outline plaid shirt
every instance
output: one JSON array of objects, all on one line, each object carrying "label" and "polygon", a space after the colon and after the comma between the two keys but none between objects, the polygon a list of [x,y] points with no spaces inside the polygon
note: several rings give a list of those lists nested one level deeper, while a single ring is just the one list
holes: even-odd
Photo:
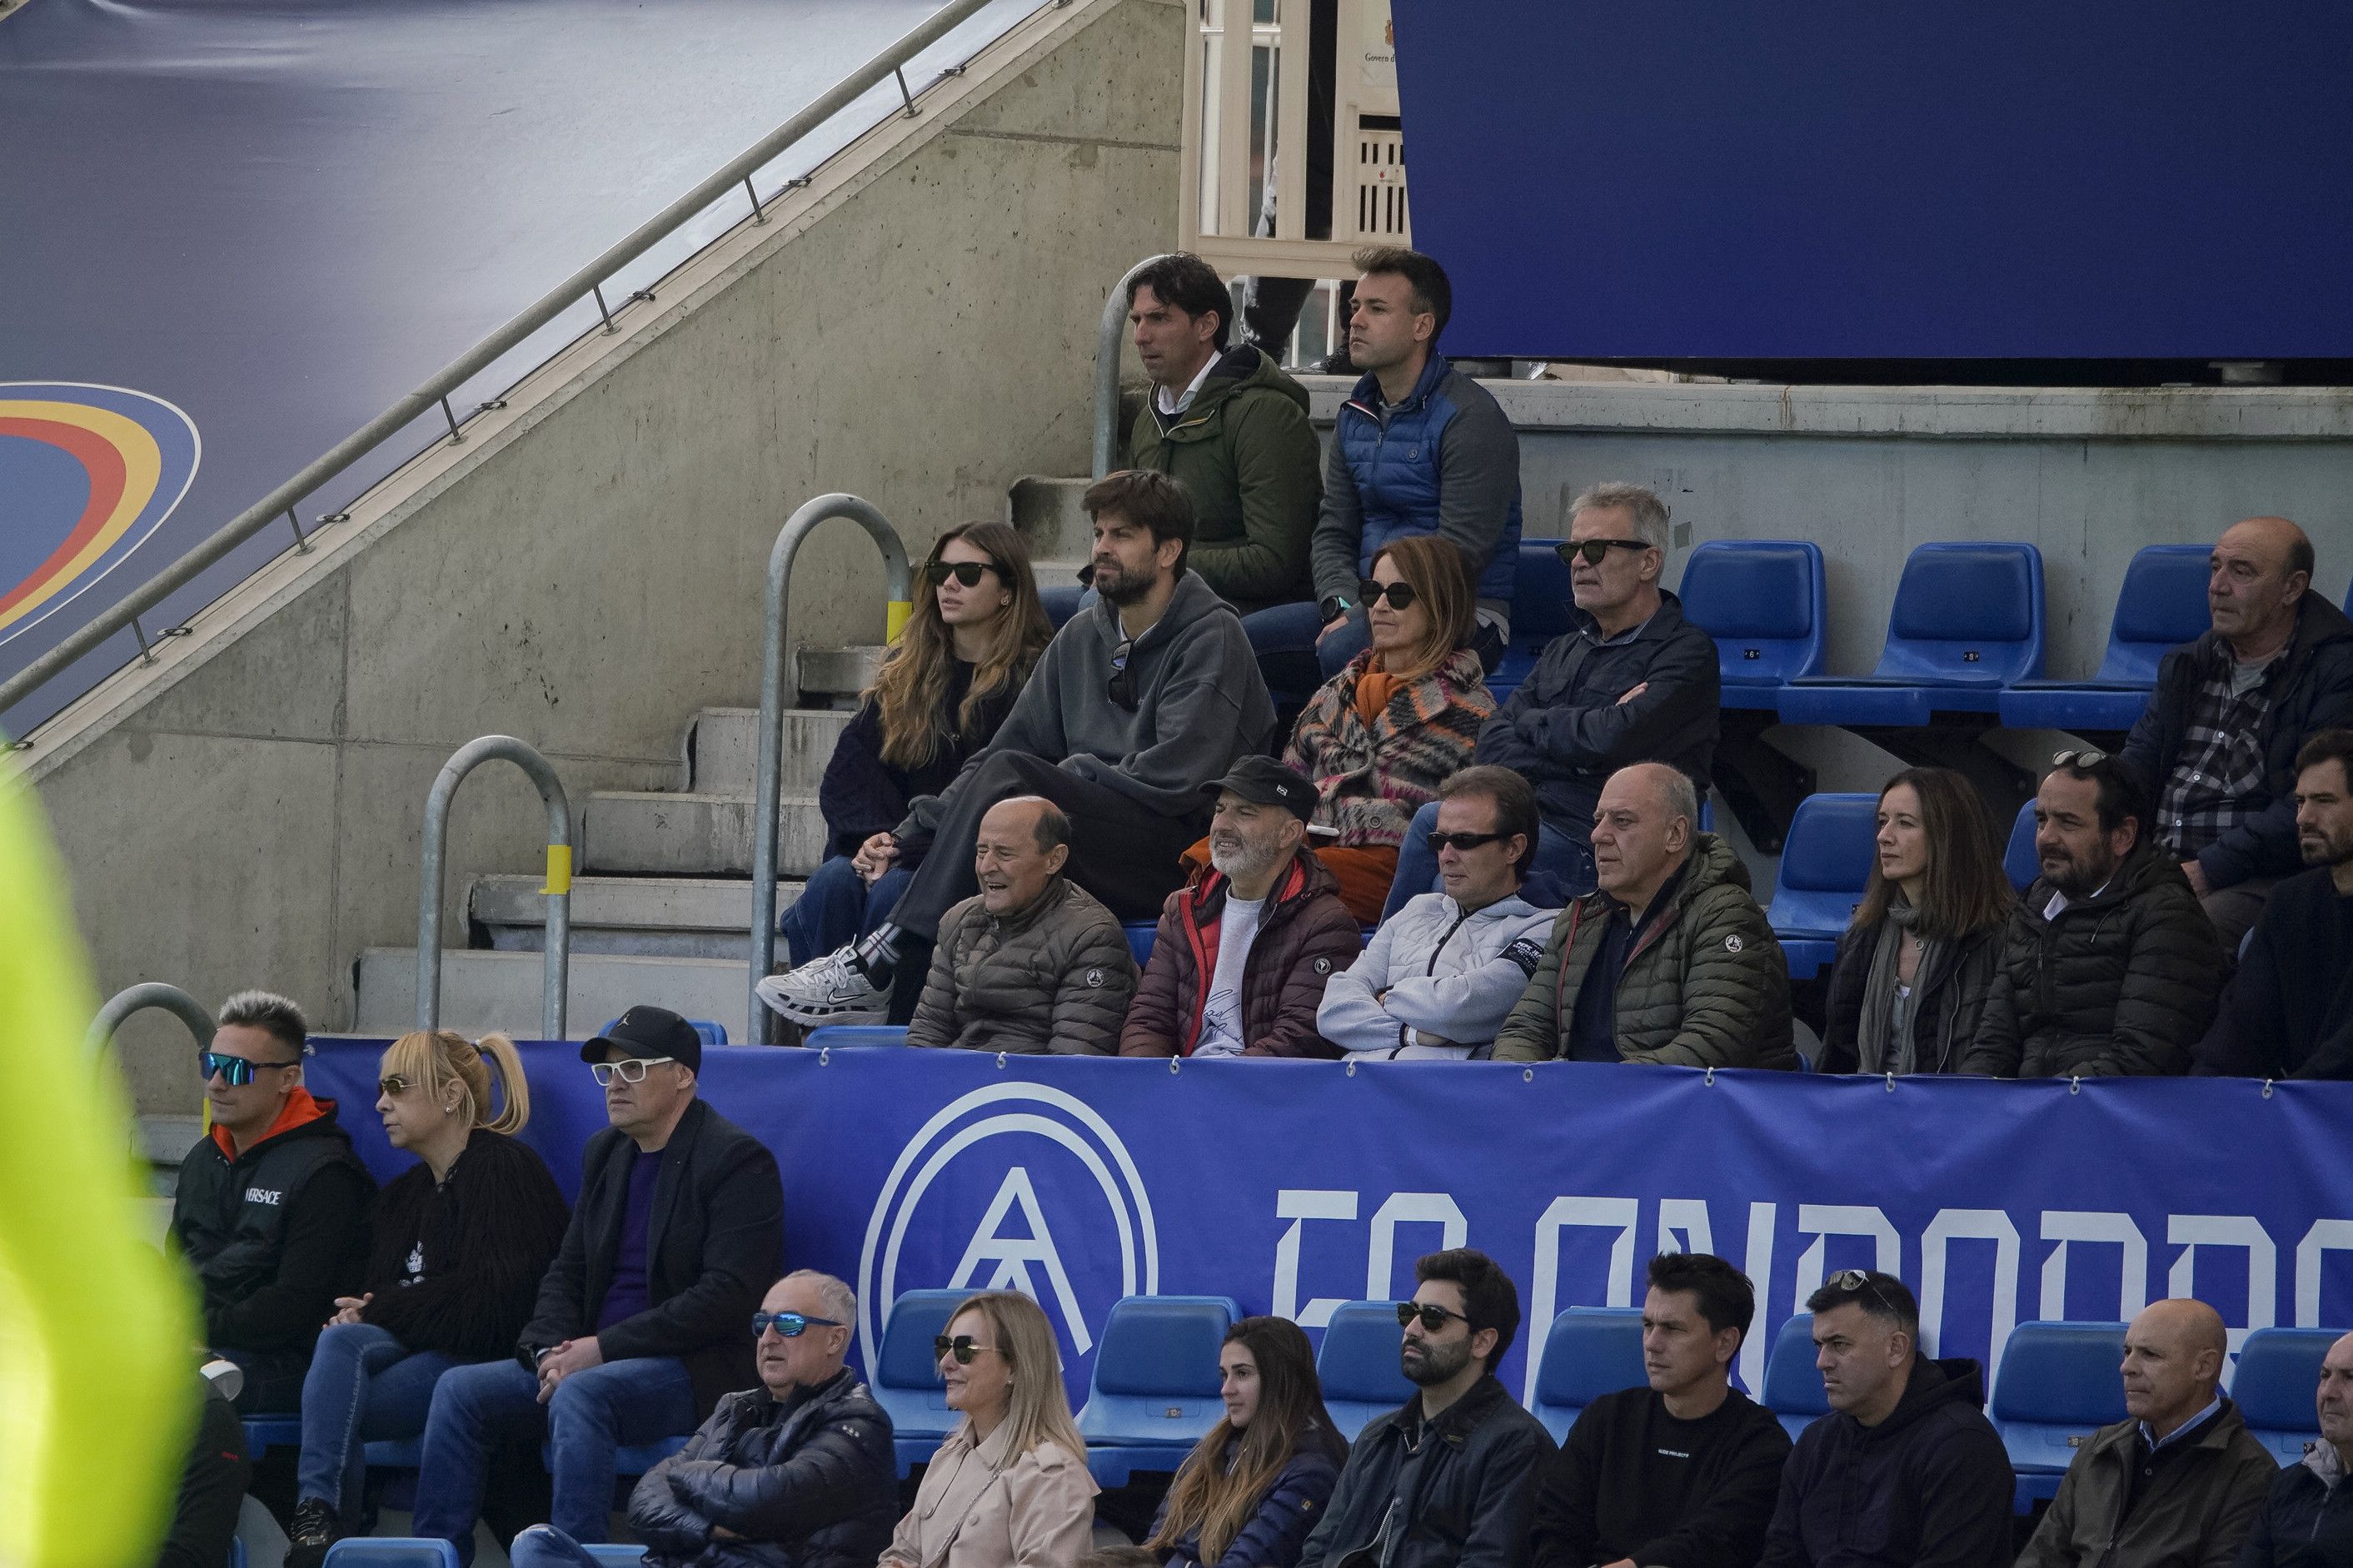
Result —
[{"label": "plaid shirt", "polygon": [[2242,694],[2232,693],[2235,662],[2223,649],[2198,689],[2186,722],[2182,749],[2160,795],[2158,812],[2158,837],[2180,858],[2191,858],[2220,839],[2257,805],[2264,779],[2264,754],[2261,731],[2270,713],[2276,677],[2287,666],[2284,657],[2274,657],[2254,684]]}]

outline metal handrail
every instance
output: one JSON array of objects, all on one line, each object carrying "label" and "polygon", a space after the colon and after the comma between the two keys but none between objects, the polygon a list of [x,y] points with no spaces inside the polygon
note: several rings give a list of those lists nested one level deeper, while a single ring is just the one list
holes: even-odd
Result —
[{"label": "metal handrail", "polygon": [[1120,375],[1127,309],[1127,292],[1134,279],[1146,268],[1169,258],[1165,254],[1145,258],[1126,270],[1107,297],[1099,327],[1095,377],[1092,477],[1099,479],[1110,473],[1115,455]]},{"label": "metal handrail", "polygon": [[210,1013],[187,991],[167,983],[153,982],[135,984],[111,996],[97,1013],[86,1035],[86,1047],[92,1057],[103,1050],[114,1034],[130,1016],[145,1009],[168,1011],[179,1018],[195,1036],[200,1050],[208,1047],[216,1035],[216,1023]]},{"label": "metal handrail", "polygon": [[910,564],[901,539],[879,510],[860,497],[832,492],[804,503],[785,523],[773,544],[767,567],[754,813],[753,886],[746,1025],[749,1039],[774,1044],[776,1019],[758,996],[757,985],[773,970],[776,928],[776,866],[781,795],[781,751],[786,643],[787,589],[794,559],[805,538],[822,521],[843,517],[860,523],[879,547],[884,561],[888,598],[886,641],[896,639],[912,607]]},{"label": "metal handrail", "polygon": [[[543,297],[140,587],[63,639],[0,686],[0,712],[6,711],[281,516],[291,521],[295,505],[438,404],[449,424],[451,443],[463,441],[447,399],[469,380],[575,304],[595,298],[610,331],[600,283],[702,213],[714,200],[740,184],[751,197],[754,223],[767,221],[751,178],[759,169],[881,82],[897,76],[905,95],[902,69],[907,61],[988,5],[992,0],[950,0],[940,10]],[[916,113],[912,94],[906,94],[907,113]]]},{"label": "metal handrail", "polygon": [[417,1026],[427,1031],[438,1028],[441,972],[440,905],[445,881],[445,855],[448,811],[459,786],[474,768],[494,759],[512,762],[531,778],[547,809],[549,838],[546,848],[546,916],[543,952],[543,1037],[556,1041],[565,1037],[569,941],[569,904],[573,856],[572,815],[567,795],[551,764],[535,748],[512,736],[490,735],[467,743],[449,758],[431,788],[426,808],[420,880],[417,949]]}]

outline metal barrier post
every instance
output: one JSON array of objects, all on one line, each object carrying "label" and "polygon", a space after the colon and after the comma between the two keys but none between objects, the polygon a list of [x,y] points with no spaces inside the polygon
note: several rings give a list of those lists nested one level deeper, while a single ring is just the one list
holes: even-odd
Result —
[{"label": "metal barrier post", "polygon": [[494,759],[512,762],[529,776],[547,808],[546,882],[542,890],[547,900],[543,961],[543,1036],[555,1041],[565,1037],[569,938],[569,901],[573,866],[572,813],[566,794],[550,763],[530,744],[511,736],[490,735],[470,742],[455,752],[441,771],[429,793],[425,814],[418,915],[417,1002],[417,1027],[428,1030],[438,1028],[441,969],[440,904],[445,878],[444,858],[449,806],[460,784],[476,766]]},{"label": "metal barrier post", "polygon": [[847,518],[863,526],[883,555],[889,600],[885,641],[895,641],[912,607],[910,564],[899,535],[876,507],[856,496],[836,492],[812,499],[794,512],[776,537],[767,566],[754,825],[753,887],[746,1026],[749,1039],[774,1044],[774,1016],[757,995],[757,985],[774,968],[776,925],[776,870],[781,790],[781,747],[786,641],[787,590],[793,562],[803,541],[817,525],[832,518]]},{"label": "metal barrier post", "polygon": [[86,1035],[86,1047],[93,1057],[105,1048],[114,1034],[130,1016],[145,1009],[170,1011],[188,1027],[202,1050],[209,1047],[216,1028],[211,1014],[187,991],[167,983],[153,982],[132,985],[111,997],[97,1013]]},{"label": "metal barrier post", "polygon": [[1130,268],[1113,287],[1105,301],[1099,329],[1095,381],[1092,477],[1098,480],[1112,471],[1116,437],[1121,360],[1128,305],[1127,295],[1131,281],[1146,268],[1167,258],[1165,254],[1148,258]]}]

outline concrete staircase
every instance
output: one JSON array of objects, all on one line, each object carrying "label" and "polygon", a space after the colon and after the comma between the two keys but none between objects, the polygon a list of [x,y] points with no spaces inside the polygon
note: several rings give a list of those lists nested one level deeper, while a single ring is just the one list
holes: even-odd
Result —
[{"label": "concrete staircase", "polygon": [[[703,707],[690,721],[681,787],[673,791],[599,791],[584,802],[580,868],[572,891],[566,1032],[583,1039],[636,1002],[656,1001],[691,1017],[720,1022],[734,1042],[752,1039],[744,1016],[756,762],[757,710]],[[494,1028],[528,1037],[538,1034],[545,922],[539,875],[508,870],[474,875],[468,889],[469,946],[444,952],[441,1016],[447,1026],[474,1034]],[[777,864],[780,909],[788,906],[823,856],[827,834],[816,795],[828,756],[881,663],[881,647],[802,647],[795,664],[802,705],[784,713]],[[1088,480],[1024,477],[1010,488],[1008,517],[1029,542],[1040,587],[1070,586],[1089,557],[1089,522],[1079,504]],[[395,1035],[414,1026],[416,952],[413,948],[369,948],[358,956],[355,1034]]]}]

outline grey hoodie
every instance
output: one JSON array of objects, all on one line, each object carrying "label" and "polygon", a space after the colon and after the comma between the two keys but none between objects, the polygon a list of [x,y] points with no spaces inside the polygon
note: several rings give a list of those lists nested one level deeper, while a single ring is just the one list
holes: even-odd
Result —
[{"label": "grey hoodie", "polygon": [[1186,569],[1163,616],[1138,638],[1129,658],[1138,700],[1132,712],[1111,700],[1112,656],[1124,637],[1116,606],[1101,598],[1070,620],[1050,645],[1002,726],[940,795],[915,798],[895,837],[928,843],[944,810],[976,769],[997,752],[1023,752],[1053,760],[1076,775],[1126,794],[1162,816],[1183,818],[1206,812],[1201,786],[1222,777],[1240,756],[1263,750],[1274,721],[1273,706],[1238,616],[1195,572]]}]

